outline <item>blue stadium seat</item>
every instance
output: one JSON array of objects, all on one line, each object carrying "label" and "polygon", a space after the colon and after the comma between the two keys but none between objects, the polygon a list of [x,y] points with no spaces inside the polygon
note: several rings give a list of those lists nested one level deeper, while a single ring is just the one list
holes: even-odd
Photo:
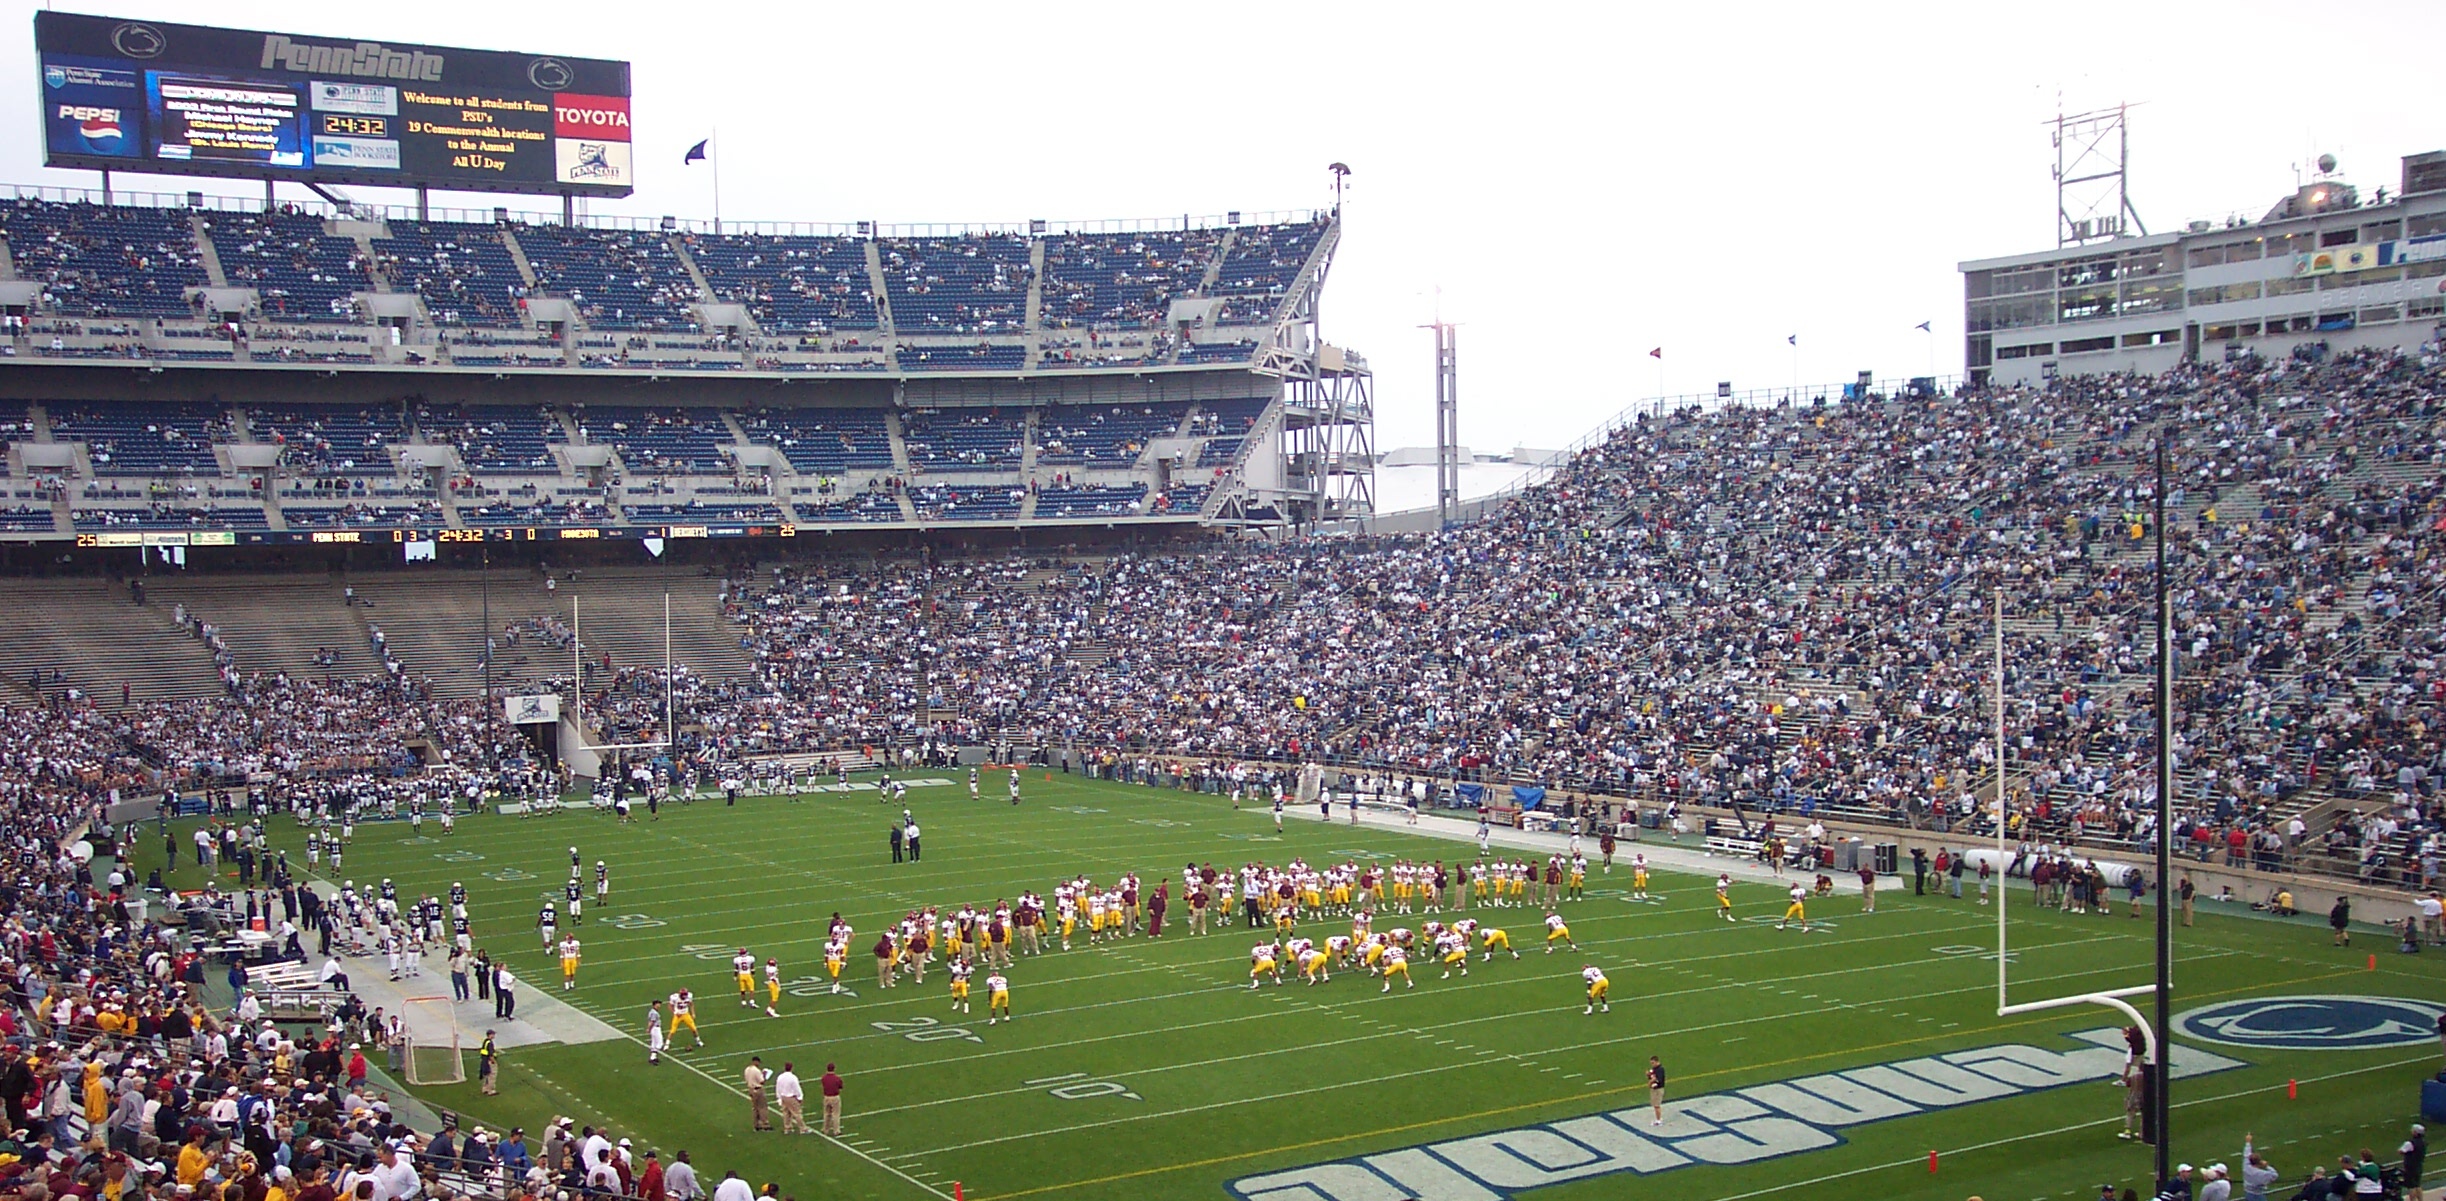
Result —
[{"label": "blue stadium seat", "polygon": [[881,409],[766,409],[742,415],[741,424],[753,441],[776,447],[799,473],[811,475],[839,475],[854,471],[890,470],[895,464],[885,413]]},{"label": "blue stadium seat", "polygon": [[594,329],[641,331],[691,328],[689,309],[701,299],[677,256],[659,234],[619,230],[524,225],[513,232],[543,291],[570,299],[577,305],[581,320]]},{"label": "blue stadium seat", "polygon": [[1041,465],[1098,465],[1125,466],[1133,463],[1150,439],[1176,434],[1189,410],[1187,402],[1122,405],[1051,405],[1039,412],[1037,462]]},{"label": "blue stadium seat", "polygon": [[1027,348],[1018,344],[979,343],[974,345],[912,347],[905,345],[899,348],[896,358],[904,371],[969,371],[1007,373],[1016,372],[1024,366]]},{"label": "blue stadium seat", "polygon": [[515,474],[558,473],[558,465],[547,446],[566,440],[560,423],[532,406],[482,405],[450,405],[419,409],[417,422],[428,440],[448,443],[456,447],[467,469],[478,474]]},{"label": "blue stadium seat", "polygon": [[196,315],[186,290],[209,283],[186,210],[54,203],[20,198],[7,211],[5,229],[18,278],[42,282],[51,305],[61,313],[81,316],[186,318]]},{"label": "blue stadium seat", "polygon": [[865,243],[857,239],[780,236],[688,234],[685,244],[716,299],[745,305],[763,332],[778,334],[813,334],[877,329],[879,318],[866,263]]},{"label": "blue stadium seat", "polygon": [[1039,489],[1034,514],[1035,518],[1049,518],[1134,515],[1147,490],[1145,483],[1133,483],[1125,486],[1047,486]]},{"label": "blue stadium seat", "polygon": [[186,475],[219,475],[214,442],[228,439],[232,434],[227,409],[204,405],[131,403],[87,408],[61,404],[50,408],[53,441],[86,443],[97,475],[128,476]]},{"label": "blue stadium seat", "polygon": [[1019,517],[1024,501],[1024,492],[1013,486],[960,486],[938,485],[915,489],[909,494],[921,521],[1014,521]]},{"label": "blue stadium seat", "polygon": [[225,276],[232,286],[255,288],[264,318],[310,322],[356,322],[354,293],[373,289],[354,239],[327,235],[321,217],[286,211],[258,213],[210,213],[204,222]]},{"label": "blue stadium seat", "polygon": [[[403,221],[390,224],[390,237],[374,239],[371,245],[394,286],[412,289],[422,298],[431,319],[438,325],[512,329],[524,324],[524,313],[518,302],[526,293],[525,283],[496,226],[437,222],[418,224]],[[470,361],[454,353],[454,361]]]},{"label": "blue stadium seat", "polygon": [[903,335],[934,333],[1018,333],[1024,324],[1031,258],[1030,241],[1014,235],[888,240],[880,246],[882,269],[895,327]]},{"label": "blue stadium seat", "polygon": [[1169,302],[1195,293],[1223,236],[1219,229],[1121,234],[1069,234],[1046,239],[1040,305],[1041,326],[1048,329],[1074,326],[1122,329],[1160,328],[1165,325]]},{"label": "blue stadium seat", "polygon": [[904,416],[904,439],[912,468],[937,472],[1018,470],[1023,464],[1025,425],[1024,414],[995,409],[915,411]]},{"label": "blue stadium seat", "polygon": [[652,408],[633,406],[582,405],[571,413],[576,423],[594,444],[613,447],[630,473],[645,472],[665,474],[730,474],[731,437],[718,412],[712,409]]}]

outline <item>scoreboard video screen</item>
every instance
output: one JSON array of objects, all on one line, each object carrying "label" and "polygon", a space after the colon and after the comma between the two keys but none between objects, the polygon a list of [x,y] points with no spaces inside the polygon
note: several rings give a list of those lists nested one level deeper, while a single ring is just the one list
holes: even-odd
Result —
[{"label": "scoreboard video screen", "polygon": [[46,164],[55,167],[501,192],[626,196],[634,189],[627,62],[360,41],[139,21],[46,11],[35,15]]}]

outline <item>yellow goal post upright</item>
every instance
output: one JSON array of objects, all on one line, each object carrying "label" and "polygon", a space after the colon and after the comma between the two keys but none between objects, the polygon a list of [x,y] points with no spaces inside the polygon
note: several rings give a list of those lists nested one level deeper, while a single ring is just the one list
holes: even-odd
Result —
[{"label": "yellow goal post upright", "polygon": [[2003,592],[2000,584],[1994,598],[1995,747],[1994,790],[1990,813],[1995,830],[1996,922],[1997,1017],[2086,1005],[2098,1005],[2113,1009],[2141,1031],[2144,1042],[2144,1062],[2157,1063],[2160,1032],[2125,998],[2155,995],[2156,984],[2093,991],[2015,1003],[2010,999],[2009,986],[2008,888],[2005,873],[2014,862],[2014,853],[2008,842],[2008,767],[2005,719],[2007,708],[2003,645]]}]

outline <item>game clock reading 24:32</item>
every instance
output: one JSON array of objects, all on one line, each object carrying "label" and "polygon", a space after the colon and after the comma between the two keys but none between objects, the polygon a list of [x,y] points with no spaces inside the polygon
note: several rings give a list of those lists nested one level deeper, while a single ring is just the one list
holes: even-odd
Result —
[{"label": "game clock reading 24:32", "polygon": [[48,166],[494,191],[625,196],[633,190],[628,64],[612,61],[378,43],[116,19],[46,11],[35,16]]}]

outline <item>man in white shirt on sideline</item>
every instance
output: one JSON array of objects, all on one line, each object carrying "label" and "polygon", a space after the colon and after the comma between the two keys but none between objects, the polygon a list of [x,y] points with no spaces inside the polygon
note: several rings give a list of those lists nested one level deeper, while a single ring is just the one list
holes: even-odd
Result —
[{"label": "man in white shirt on sideline", "polygon": [[725,1171],[724,1179],[717,1185],[712,1195],[712,1201],[755,1201],[755,1194],[752,1188],[740,1178],[735,1170]]},{"label": "man in white shirt on sideline", "polygon": [[802,1114],[805,1096],[801,1079],[795,1072],[793,1063],[785,1061],[784,1067],[774,1080],[774,1091],[781,1110],[781,1133],[809,1133]]}]

